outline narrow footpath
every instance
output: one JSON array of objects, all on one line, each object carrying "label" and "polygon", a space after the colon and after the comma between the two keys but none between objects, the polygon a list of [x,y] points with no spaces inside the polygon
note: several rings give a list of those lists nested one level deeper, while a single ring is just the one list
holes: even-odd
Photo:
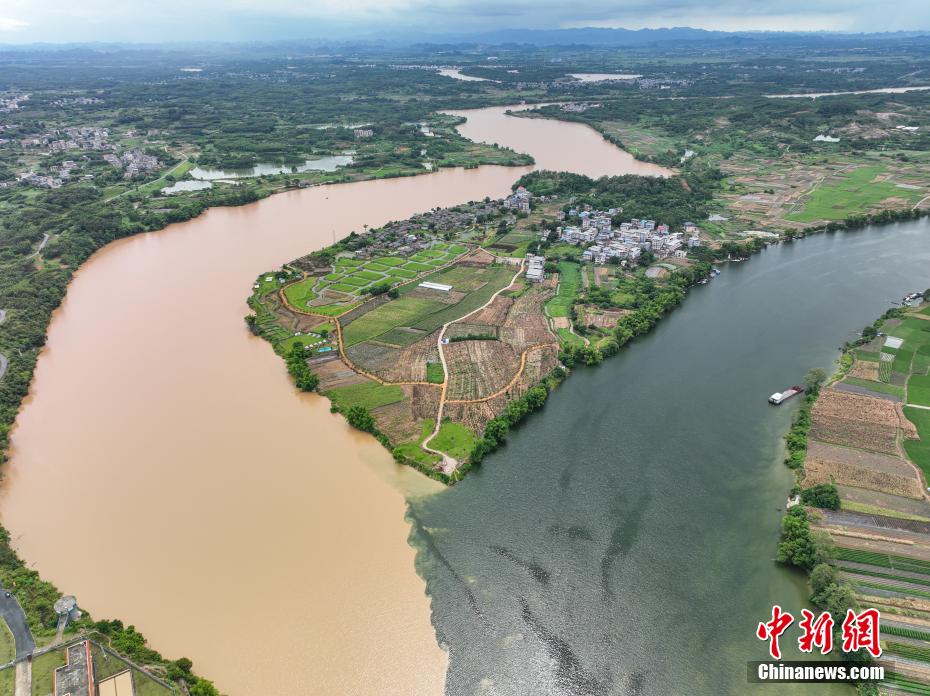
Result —
[{"label": "narrow footpath", "polygon": [[444,352],[444,345],[443,341],[447,330],[450,325],[464,320],[488,307],[500,294],[513,286],[519,276],[524,272],[525,259],[520,259],[518,269],[508,284],[493,294],[486,303],[465,315],[443,325],[437,340],[437,347],[444,374],[444,380],[441,387],[440,399],[434,428],[432,434],[420,445],[423,450],[442,457],[442,470],[448,476],[459,467],[459,462],[447,454],[429,447],[428,443],[435,438],[441,427],[449,380],[449,371]]}]

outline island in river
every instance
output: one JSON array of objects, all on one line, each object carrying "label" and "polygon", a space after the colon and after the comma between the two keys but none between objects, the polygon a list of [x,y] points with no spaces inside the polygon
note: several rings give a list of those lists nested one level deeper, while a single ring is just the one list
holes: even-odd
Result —
[{"label": "island in river", "polygon": [[[356,234],[258,277],[249,303],[255,313],[246,318],[253,332],[268,339],[285,359],[299,389],[323,393],[352,426],[372,433],[401,461],[447,483],[457,481],[475,464],[505,441],[508,430],[542,405],[573,364],[597,364],[678,304],[689,286],[712,277],[698,229],[682,219],[700,212],[699,196],[711,183],[694,176],[688,185],[678,176],[651,182],[637,175],[599,179],[545,172],[523,177],[506,199],[481,201],[433,211]],[[656,212],[667,214],[674,226],[645,217]]]}]

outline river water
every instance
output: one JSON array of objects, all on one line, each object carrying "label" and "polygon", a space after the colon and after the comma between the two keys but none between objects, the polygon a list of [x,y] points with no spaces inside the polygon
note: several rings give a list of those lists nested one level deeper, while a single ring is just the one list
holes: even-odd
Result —
[{"label": "river water", "polygon": [[[451,648],[447,694],[527,694],[746,694],[746,661],[766,658],[766,647],[753,636],[757,623],[769,617],[774,602],[797,615],[807,595],[802,577],[777,566],[772,560],[791,476],[782,461],[781,436],[788,426],[792,409],[767,405],[767,395],[797,382],[811,366],[830,367],[841,344],[907,292],[930,285],[930,220],[826,235],[768,249],[747,262],[730,264],[715,281],[692,290],[682,307],[661,321],[655,330],[597,368],[580,368],[551,396],[544,410],[513,431],[506,447],[486,459],[479,471],[441,495],[411,502],[419,571],[427,578],[438,636]],[[787,693],[783,685],[763,693]],[[807,684],[801,693],[819,692]]]},{"label": "river water", "polygon": [[[298,394],[267,343],[247,333],[245,298],[257,274],[358,230],[436,207],[505,194],[514,180],[531,168],[484,167],[474,170],[446,170],[417,177],[329,186],[285,193],[242,208],[214,208],[195,220],[114,243],[94,255],[76,274],[61,308],[55,313],[31,389],[12,434],[11,458],[0,492],[0,513],[22,557],[98,617],[118,617],[137,626],[157,649],[172,657],[186,655],[228,694],[371,694],[439,694],[445,679],[446,653],[437,645],[423,580],[416,574],[405,500],[435,493],[440,487],[406,467],[399,467],[375,440],[350,429],[320,396]],[[595,173],[624,172],[615,148],[583,126],[566,125],[557,151],[583,157]],[[505,137],[511,120],[540,133],[538,122],[508,117],[498,110],[494,119],[475,114],[487,128],[501,127]],[[554,142],[542,133],[537,141],[520,141],[532,154],[547,154]],[[557,167],[559,158],[541,158]]]},{"label": "river water", "polygon": [[559,171],[569,171],[594,177],[610,174],[636,174],[646,176],[667,176],[671,171],[661,166],[636,160],[631,154],[612,145],[594,130],[584,124],[536,118],[508,118],[505,112],[531,109],[537,105],[493,107],[476,110],[443,112],[453,115],[467,116],[468,121],[457,128],[460,133],[471,140],[510,147],[518,152],[530,153],[534,156],[537,168]]}]

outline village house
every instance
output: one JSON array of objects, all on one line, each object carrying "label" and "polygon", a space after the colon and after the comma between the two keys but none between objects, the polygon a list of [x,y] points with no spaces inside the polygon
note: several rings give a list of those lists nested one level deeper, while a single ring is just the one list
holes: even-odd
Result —
[{"label": "village house", "polygon": [[544,278],[544,269],[545,259],[544,257],[531,254],[527,254],[526,257],[527,264],[526,277],[529,282],[541,282]]},{"label": "village house", "polygon": [[526,213],[530,213],[530,201],[533,195],[522,186],[520,186],[513,194],[504,200],[504,208],[515,210]]}]

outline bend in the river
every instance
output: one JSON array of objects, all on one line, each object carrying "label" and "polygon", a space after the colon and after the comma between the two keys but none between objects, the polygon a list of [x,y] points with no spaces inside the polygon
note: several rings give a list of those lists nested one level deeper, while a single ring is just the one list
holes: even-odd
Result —
[{"label": "bend in the river", "polygon": [[[361,182],[283,193],[245,207],[212,209],[195,220],[116,242],[97,253],[77,272],[60,309],[55,312],[31,388],[12,434],[12,449],[0,500],[2,518],[24,559],[98,617],[116,616],[137,626],[165,655],[192,657],[198,670],[232,695],[267,693],[365,693],[376,683],[384,694],[437,694],[446,670],[446,654],[437,644],[423,582],[415,572],[403,491],[431,494],[438,488],[413,470],[398,466],[375,440],[350,429],[321,396],[296,394],[279,357],[244,327],[245,297],[255,276],[367,225],[372,227],[435,207],[504,194],[527,168],[482,167],[475,170],[445,170],[412,178]],[[534,154],[542,166],[600,174],[639,171],[636,162],[584,126],[506,117],[501,109],[473,113],[483,126],[480,135]]]}]

